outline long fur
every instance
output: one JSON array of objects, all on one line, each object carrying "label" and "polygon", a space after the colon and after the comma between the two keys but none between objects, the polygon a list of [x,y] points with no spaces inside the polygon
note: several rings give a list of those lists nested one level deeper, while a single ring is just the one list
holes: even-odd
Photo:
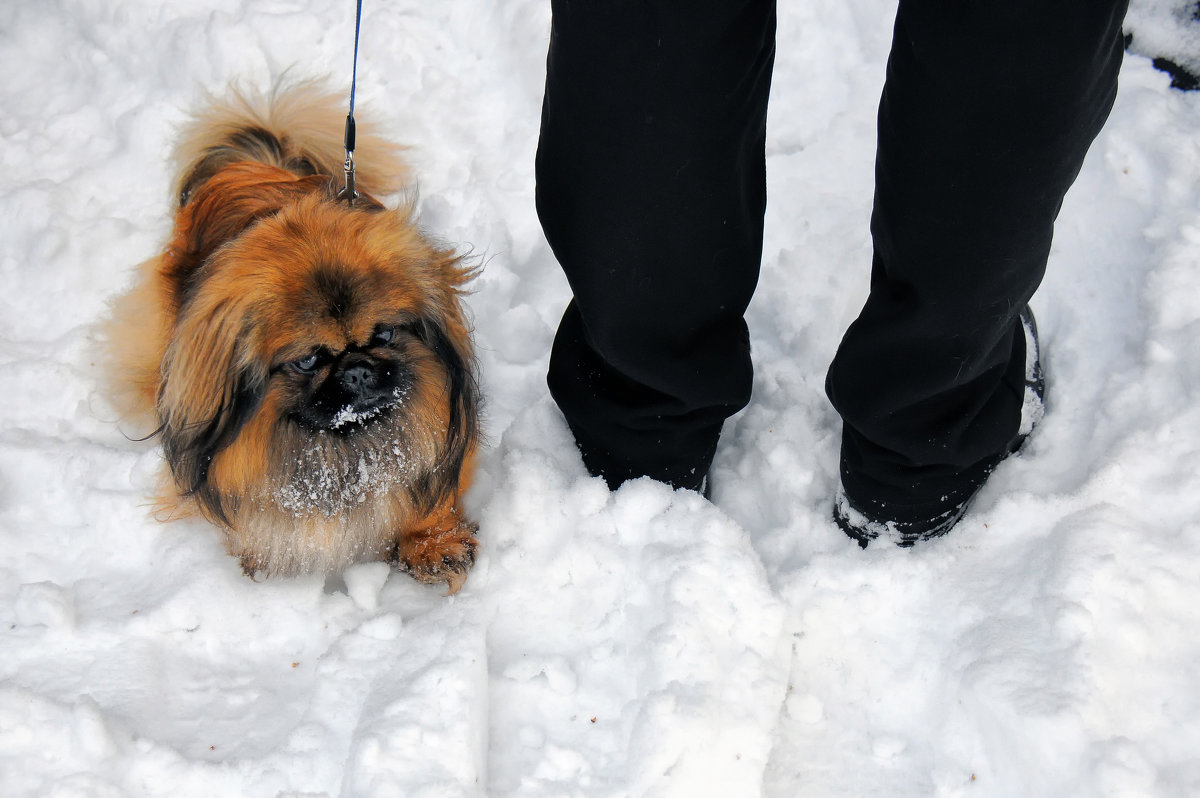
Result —
[{"label": "long fur", "polygon": [[[167,518],[198,513],[224,528],[229,549],[251,570],[269,574],[338,569],[360,559],[389,558],[418,578],[460,586],[476,552],[475,525],[463,518],[457,504],[467,484],[477,442],[479,401],[471,339],[459,295],[474,272],[454,253],[424,236],[408,202],[391,211],[377,199],[408,187],[408,173],[395,148],[365,123],[357,128],[356,177],[362,197],[351,206],[336,200],[342,164],[340,100],[306,84],[262,96],[236,93],[193,118],[178,141],[175,229],[164,251],[141,266],[139,283],[115,304],[108,328],[114,403],[143,432],[160,432],[169,475],[159,509]],[[313,430],[298,421],[310,386],[288,363],[317,351],[375,358],[413,384],[378,416],[356,421],[347,430]],[[387,347],[370,343],[380,326],[399,331]]]},{"label": "long fur", "polygon": [[[217,164],[250,161],[278,166],[298,175],[343,175],[343,119],[345,114],[344,97],[328,92],[315,82],[294,83],[279,83],[265,94],[252,89],[235,88],[225,97],[208,96],[202,111],[194,115],[178,137],[173,158],[176,168],[175,195],[181,198],[198,178],[216,171]],[[402,156],[403,148],[390,142],[369,119],[357,122],[355,148],[356,180],[360,190],[377,197],[388,196],[411,186],[411,173]],[[270,135],[270,140],[256,135],[261,131]]]}]

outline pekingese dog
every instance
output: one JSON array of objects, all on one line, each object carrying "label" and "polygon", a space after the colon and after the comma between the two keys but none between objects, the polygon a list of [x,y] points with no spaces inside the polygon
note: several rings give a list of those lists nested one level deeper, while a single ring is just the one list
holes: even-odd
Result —
[{"label": "pekingese dog", "polygon": [[360,195],[352,204],[338,198],[343,172],[341,100],[310,85],[299,85],[258,99],[239,94],[213,104],[194,118],[179,142],[174,230],[165,250],[142,265],[136,287],[116,301],[107,330],[118,407],[126,421],[139,416],[160,440],[169,472],[159,501],[161,518],[199,514],[223,528],[228,549],[250,574],[274,575],[314,571],[335,572],[356,561],[386,559],[422,582],[443,582],[456,593],[475,559],[477,526],[463,516],[459,502],[468,483],[477,444],[479,403],[472,343],[459,294],[474,272],[455,252],[432,241],[418,228],[411,203],[392,210],[376,199],[406,188],[409,176],[396,148],[363,124],[357,131],[356,176]]}]

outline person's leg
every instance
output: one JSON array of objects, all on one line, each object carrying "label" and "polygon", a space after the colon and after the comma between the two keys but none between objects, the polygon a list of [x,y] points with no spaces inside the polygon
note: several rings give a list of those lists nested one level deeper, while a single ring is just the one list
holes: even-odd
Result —
[{"label": "person's leg", "polygon": [[1018,316],[1042,280],[1059,206],[1113,103],[1123,46],[1120,28],[1128,0],[1016,0],[998,3],[901,2],[880,106],[873,234],[874,254],[870,295],[859,317],[848,330],[828,373],[827,394],[844,421],[840,476],[847,501],[862,516],[915,533],[969,501],[1016,437],[1022,408],[1025,344]]},{"label": "person's leg", "polygon": [[722,422],[748,402],[752,380],[748,335],[743,316],[758,278],[765,202],[765,118],[774,53],[775,0],[640,0],[555,0],[537,164],[537,208],[544,232],[574,292],[555,339],[548,377],[551,392],[566,418],[591,473],[603,475],[611,486],[646,475],[682,487],[699,488],[711,462]]}]

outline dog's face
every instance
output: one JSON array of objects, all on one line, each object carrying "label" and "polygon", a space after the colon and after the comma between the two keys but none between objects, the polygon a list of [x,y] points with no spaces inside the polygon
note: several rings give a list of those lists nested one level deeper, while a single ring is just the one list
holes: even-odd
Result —
[{"label": "dog's face", "polygon": [[470,275],[452,252],[438,249],[419,233],[407,212],[386,211],[367,198],[352,206],[332,201],[324,191],[307,189],[306,179],[280,175],[276,185],[264,180],[261,166],[205,182],[185,206],[175,246],[180,260],[199,259],[204,265],[179,271],[188,276],[174,286],[179,318],[165,353],[158,406],[166,455],[179,488],[195,497],[208,516],[223,522],[245,502],[271,502],[298,515],[342,513],[374,492],[401,487],[414,507],[431,507],[457,488],[458,472],[475,439],[476,393],[470,370],[470,341],[456,294]]}]

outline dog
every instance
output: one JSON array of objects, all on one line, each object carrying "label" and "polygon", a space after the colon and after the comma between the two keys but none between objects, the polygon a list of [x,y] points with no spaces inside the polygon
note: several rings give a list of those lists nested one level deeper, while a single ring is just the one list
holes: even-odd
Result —
[{"label": "dog", "polygon": [[115,302],[106,329],[111,395],[121,418],[160,439],[166,466],[156,512],[162,520],[199,515],[222,528],[228,550],[249,574],[266,576],[338,571],[355,562],[386,559],[419,580],[459,591],[476,556],[478,528],[460,510],[478,446],[480,401],[471,334],[460,296],[476,270],[461,256],[427,236],[418,226],[412,200],[390,209],[377,199],[411,187],[399,149],[366,124],[358,125],[355,148],[357,199],[338,199],[343,171],[342,116],[337,97],[312,84],[298,84],[263,95],[235,92],[226,100],[214,100],[187,125],[178,143],[173,232],[164,250],[141,265],[134,287]]}]

